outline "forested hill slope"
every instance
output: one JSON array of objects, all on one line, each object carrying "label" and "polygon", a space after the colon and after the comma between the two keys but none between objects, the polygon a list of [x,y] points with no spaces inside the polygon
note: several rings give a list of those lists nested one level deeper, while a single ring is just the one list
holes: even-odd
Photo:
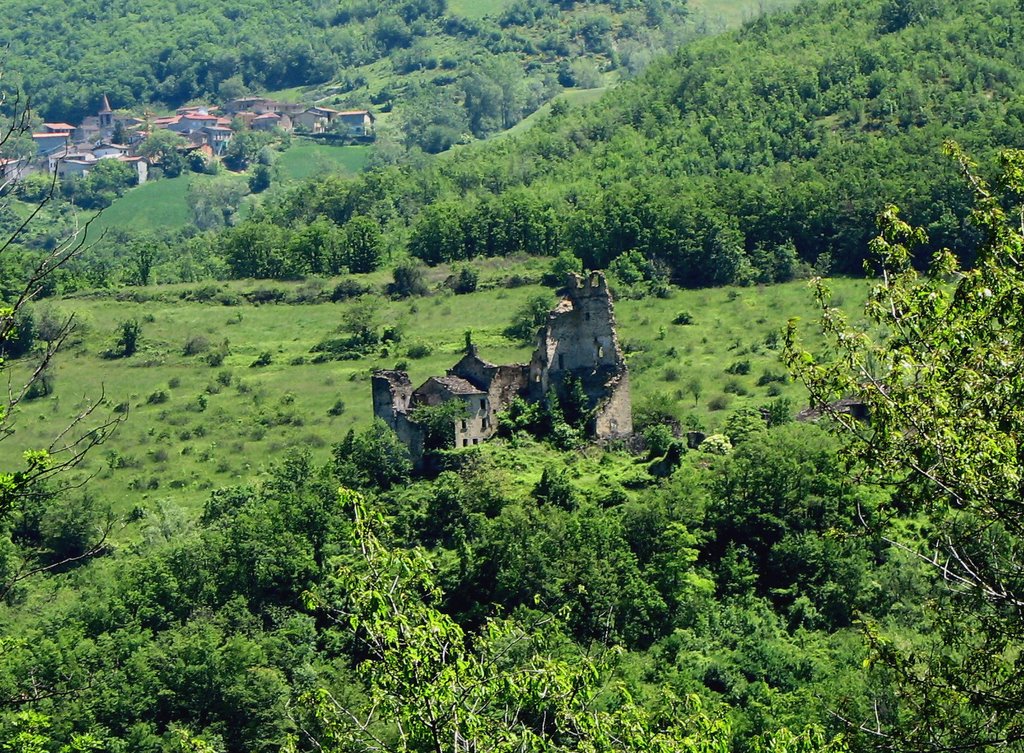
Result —
[{"label": "forested hill slope", "polygon": [[894,201],[929,230],[932,248],[946,244],[969,257],[975,237],[965,223],[969,200],[953,163],[940,152],[944,139],[957,139],[983,162],[998,147],[1024,144],[1023,10],[1009,1],[832,0],[765,17],[735,33],[692,43],[592,107],[555,109],[527,132],[497,143],[477,145],[422,171],[371,174],[350,187],[329,181],[308,186],[283,201],[269,219],[287,227],[322,214],[341,224],[354,212],[371,214],[405,240],[411,252],[429,262],[541,249],[567,249],[597,268],[627,250],[637,250],[670,268],[677,283],[695,285],[784,278],[796,252],[805,261],[845,271],[859,271],[878,209]]},{"label": "forested hill slope", "polygon": [[[449,8],[445,0],[175,0],[129,0],[112,4],[103,0],[72,0],[42,4],[29,0],[6,0],[0,22],[0,48],[7,47],[7,74],[28,93],[44,119],[73,121],[94,111],[105,93],[115,108],[159,104],[175,106],[197,98],[217,100],[234,98],[246,92],[323,85],[305,96],[385,109],[393,99],[402,108],[432,92],[434,103],[422,117],[437,120],[445,109],[439,89],[452,93],[450,85],[498,58],[518,62],[529,74],[521,102],[507,104],[506,109],[529,111],[563,85],[573,85],[581,77],[598,86],[602,70],[636,71],[661,50],[670,49],[693,30],[684,0],[647,0],[643,2],[551,2],[547,0],[494,1],[464,4],[481,12],[470,19]],[[466,123],[444,123],[457,131]]]}]

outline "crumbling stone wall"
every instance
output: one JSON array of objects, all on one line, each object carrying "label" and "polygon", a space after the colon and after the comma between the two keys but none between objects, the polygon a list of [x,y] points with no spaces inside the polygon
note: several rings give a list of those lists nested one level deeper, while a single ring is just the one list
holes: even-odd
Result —
[{"label": "crumbling stone wall", "polygon": [[374,415],[391,427],[401,441],[409,447],[411,457],[416,461],[423,455],[424,441],[424,430],[410,418],[409,413],[411,409],[413,390],[408,374],[404,371],[386,370],[378,370],[373,374],[371,383]]},{"label": "crumbling stone wall", "polygon": [[567,378],[578,379],[588,400],[592,417],[588,430],[597,439],[621,438],[633,433],[628,373],[615,330],[612,298],[603,273],[595,272],[585,277],[570,275],[565,296],[549,314],[546,324],[538,331],[536,348],[529,364],[494,365],[481,359],[473,345],[445,377],[432,377],[414,391],[405,371],[377,371],[372,379],[374,415],[386,422],[408,446],[415,461],[422,457],[424,434],[409,415],[418,405],[435,405],[455,399],[465,402],[464,416],[455,422],[455,447],[469,446],[492,436],[497,429],[497,415],[517,396],[537,402],[547,399],[550,394],[563,395]]},{"label": "crumbling stone wall", "polygon": [[487,394],[488,407],[487,436],[493,435],[497,427],[497,414],[507,408],[513,398],[525,393],[527,382],[527,369],[526,364],[494,365],[480,358],[476,347],[471,345],[464,357],[449,370],[448,374],[460,377],[474,384]]},{"label": "crumbling stone wall", "polygon": [[579,379],[588,398],[593,415],[590,431],[598,439],[625,437],[632,433],[632,420],[628,373],[615,328],[612,298],[603,273],[595,272],[584,278],[574,274],[570,276],[566,297],[550,312],[548,320],[538,333],[537,346],[529,367],[530,398],[541,401],[551,390],[560,393],[567,377],[572,376]]}]

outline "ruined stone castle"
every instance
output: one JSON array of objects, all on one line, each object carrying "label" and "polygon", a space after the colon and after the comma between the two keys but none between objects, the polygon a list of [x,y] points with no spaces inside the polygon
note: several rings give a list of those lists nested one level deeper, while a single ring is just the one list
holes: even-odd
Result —
[{"label": "ruined stone castle", "polygon": [[462,359],[442,377],[431,377],[415,390],[406,371],[380,370],[372,378],[373,414],[387,423],[408,446],[415,460],[423,456],[425,430],[411,416],[418,406],[434,406],[457,400],[465,404],[461,417],[455,419],[454,447],[466,447],[479,444],[497,432],[497,415],[517,396],[532,402],[542,401],[552,392],[562,395],[567,377],[578,379],[589,402],[591,417],[587,431],[596,439],[622,438],[632,433],[632,418],[627,367],[616,335],[611,295],[604,274],[596,271],[585,277],[570,275],[565,297],[552,309],[537,335],[537,345],[529,364],[494,365],[481,359],[472,345]]}]

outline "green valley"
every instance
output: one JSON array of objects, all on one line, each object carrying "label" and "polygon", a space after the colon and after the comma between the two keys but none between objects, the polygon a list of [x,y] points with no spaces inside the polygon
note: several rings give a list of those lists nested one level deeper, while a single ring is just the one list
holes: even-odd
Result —
[{"label": "green valley", "polygon": [[[1024,745],[1024,516],[1024,319],[1024,98],[1024,5],[1006,0],[809,0],[796,6],[714,0],[382,0],[206,0],[40,3],[10,0],[0,21],[0,42],[8,48],[0,116],[0,367],[10,386],[0,406],[0,752],[18,753],[997,753]],[[33,147],[37,167],[90,128],[102,138],[64,163],[61,181],[23,171]],[[116,104],[82,124],[105,93]]]}]

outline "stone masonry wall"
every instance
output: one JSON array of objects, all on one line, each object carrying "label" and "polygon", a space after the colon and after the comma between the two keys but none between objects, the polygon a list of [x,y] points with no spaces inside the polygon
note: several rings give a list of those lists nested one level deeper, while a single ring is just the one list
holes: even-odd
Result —
[{"label": "stone masonry wall", "polygon": [[[604,274],[596,272],[584,277],[570,275],[566,296],[549,314],[547,321],[537,334],[537,346],[529,364],[494,365],[482,360],[473,346],[444,378],[432,378],[414,392],[407,373],[398,371],[379,371],[374,374],[372,384],[374,414],[393,428],[417,461],[423,453],[423,432],[408,416],[417,404],[436,404],[452,399],[460,399],[467,403],[466,417],[456,423],[456,447],[469,446],[490,437],[496,429],[498,412],[505,409],[516,395],[532,401],[545,401],[550,391],[560,392],[569,376],[580,380],[594,416],[590,426],[591,435],[599,439],[625,437],[633,432],[628,373],[616,333],[611,295]],[[447,387],[466,394],[451,394]]]}]

